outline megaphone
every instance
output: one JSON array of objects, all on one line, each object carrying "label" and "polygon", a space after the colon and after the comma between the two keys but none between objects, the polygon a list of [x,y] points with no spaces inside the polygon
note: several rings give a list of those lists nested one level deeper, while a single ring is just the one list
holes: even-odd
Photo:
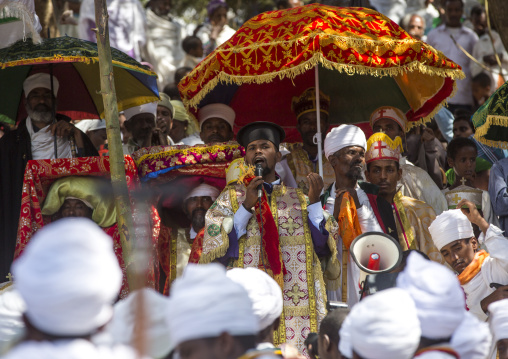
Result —
[{"label": "megaphone", "polygon": [[379,232],[367,232],[356,237],[353,241],[350,247],[350,253],[353,260],[360,270],[360,278],[359,280],[360,294],[362,294],[365,284],[366,276],[370,274],[378,274],[391,272],[400,265],[402,258],[402,251],[398,242],[392,236]]}]

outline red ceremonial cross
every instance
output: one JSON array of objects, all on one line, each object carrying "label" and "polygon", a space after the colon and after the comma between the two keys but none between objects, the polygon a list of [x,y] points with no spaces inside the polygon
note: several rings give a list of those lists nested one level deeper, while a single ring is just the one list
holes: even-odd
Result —
[{"label": "red ceremonial cross", "polygon": [[379,115],[381,118],[384,114],[384,112],[388,111],[384,109],[383,109],[379,111]]},{"label": "red ceremonial cross", "polygon": [[379,151],[379,155],[382,155],[382,150],[383,148],[387,148],[387,146],[382,146],[382,141],[377,141],[377,145],[374,148],[374,149]]}]

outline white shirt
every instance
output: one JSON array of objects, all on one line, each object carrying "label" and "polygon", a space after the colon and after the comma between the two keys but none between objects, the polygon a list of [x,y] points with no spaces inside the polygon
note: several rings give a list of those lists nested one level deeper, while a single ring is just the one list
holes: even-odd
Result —
[{"label": "white shirt", "polygon": [[468,53],[472,53],[475,45],[478,41],[478,37],[474,31],[463,26],[459,28],[449,28],[444,24],[432,30],[427,34],[427,43],[441,52],[450,59],[461,66],[466,78],[461,80],[457,80],[457,91],[455,96],[449,99],[449,104],[473,105],[472,82],[470,67],[471,60],[457,47],[450,36],[453,32],[457,32],[453,36],[457,43],[461,45]]}]

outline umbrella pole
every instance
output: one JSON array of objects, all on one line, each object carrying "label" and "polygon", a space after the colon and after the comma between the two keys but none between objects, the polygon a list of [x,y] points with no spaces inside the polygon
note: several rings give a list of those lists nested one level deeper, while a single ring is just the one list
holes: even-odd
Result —
[{"label": "umbrella pole", "polygon": [[322,140],[320,112],[320,100],[319,79],[319,75],[318,70],[319,64],[316,64],[315,69],[315,77],[316,99],[316,105],[317,127],[317,132],[314,139],[314,142],[317,143],[318,149],[318,158],[319,174],[323,179],[323,170],[322,147]]},{"label": "umbrella pole", "polygon": [[95,4],[95,9],[97,45],[99,58],[101,92],[104,104],[107,136],[108,142],[111,179],[118,221],[118,227],[122,248],[123,257],[126,268],[127,278],[130,291],[137,289],[140,285],[141,279],[138,282],[132,256],[132,244],[134,237],[134,229],[132,212],[126,180],[124,158],[119,126],[117,100],[113,72],[111,51],[109,41],[108,14],[105,0],[94,0]]}]

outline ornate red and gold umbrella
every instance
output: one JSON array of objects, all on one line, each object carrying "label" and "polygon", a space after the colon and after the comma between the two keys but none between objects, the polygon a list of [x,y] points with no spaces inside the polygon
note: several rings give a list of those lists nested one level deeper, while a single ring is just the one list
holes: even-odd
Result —
[{"label": "ornate red and gold umbrella", "polygon": [[[407,114],[409,120],[416,124],[428,120],[454,92],[455,80],[465,77],[460,67],[430,46],[413,38],[395,23],[378,12],[363,8],[346,8],[312,4],[302,7],[263,13],[249,20],[228,40],[207,57],[178,84],[183,101],[192,114],[197,115],[198,109],[210,103],[227,103],[236,111],[235,132],[248,123],[258,120],[272,121],[284,127],[290,141],[300,140],[295,128],[296,118],[291,111],[291,99],[319,82],[319,88],[331,98],[330,111],[331,124],[367,122],[371,113],[380,106],[387,105],[397,106]],[[315,68],[319,68],[319,76],[315,77]]]}]

